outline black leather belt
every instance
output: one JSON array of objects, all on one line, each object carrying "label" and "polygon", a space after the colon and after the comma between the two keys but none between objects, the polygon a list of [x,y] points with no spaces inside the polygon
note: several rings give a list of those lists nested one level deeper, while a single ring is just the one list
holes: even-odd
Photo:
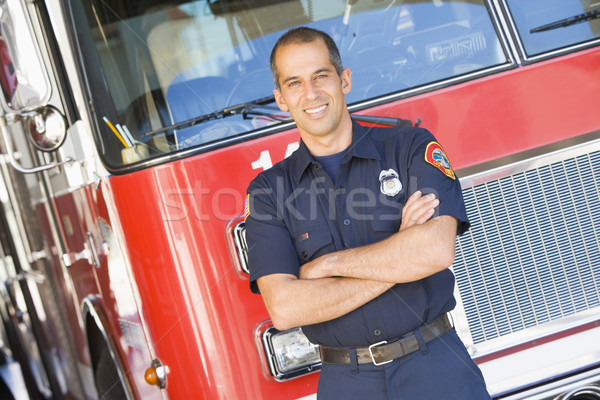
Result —
[{"label": "black leather belt", "polygon": [[[376,365],[382,365],[417,351],[420,347],[417,338],[413,332],[412,332],[393,342],[382,341],[363,348],[357,348],[356,351],[358,364],[363,364],[372,363]],[[422,326],[419,330],[425,343],[429,342],[443,335],[452,329],[452,325],[447,314],[444,314],[430,323]],[[338,364],[350,364],[350,352],[348,348],[333,348],[320,346],[321,359],[323,363]]]}]

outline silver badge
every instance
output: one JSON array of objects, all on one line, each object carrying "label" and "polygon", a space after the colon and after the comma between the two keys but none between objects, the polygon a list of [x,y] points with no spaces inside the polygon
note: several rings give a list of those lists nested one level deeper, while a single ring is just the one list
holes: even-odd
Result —
[{"label": "silver badge", "polygon": [[380,192],[388,196],[392,197],[399,193],[402,189],[402,185],[399,179],[398,173],[392,169],[382,170],[379,176],[380,186]]}]

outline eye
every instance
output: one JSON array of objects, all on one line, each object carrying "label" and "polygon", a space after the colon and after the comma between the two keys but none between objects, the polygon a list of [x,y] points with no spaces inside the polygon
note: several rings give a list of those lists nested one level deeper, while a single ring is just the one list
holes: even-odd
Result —
[{"label": "eye", "polygon": [[292,81],[290,82],[289,82],[287,86],[291,88],[295,87],[299,85],[299,81]]}]

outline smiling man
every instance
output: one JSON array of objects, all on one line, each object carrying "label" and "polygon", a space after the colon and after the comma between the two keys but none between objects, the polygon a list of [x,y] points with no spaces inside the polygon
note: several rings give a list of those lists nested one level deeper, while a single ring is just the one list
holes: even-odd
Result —
[{"label": "smiling man", "polygon": [[277,61],[274,67],[276,71],[282,71],[278,74],[280,81],[274,91],[276,102],[283,111],[289,111],[297,125],[303,139],[310,149],[312,154],[318,156],[332,154],[343,150],[350,145],[352,137],[352,122],[345,103],[345,95],[351,91],[351,74],[348,68],[341,71],[331,63],[327,49],[322,40],[305,43],[291,44],[277,48]]},{"label": "smiling man", "polygon": [[261,294],[275,327],[281,330],[301,326],[306,336],[320,347],[323,364],[317,393],[318,399],[489,399],[482,376],[453,329],[447,313],[454,308],[454,276],[448,268],[453,263],[455,238],[469,228],[460,186],[441,147],[430,133],[421,128],[366,128],[352,121],[344,97],[351,89],[351,71],[343,68],[337,46],[327,34],[305,27],[292,30],[281,37],[271,53],[271,67],[276,87],[274,93],[279,109],[290,112],[302,137],[300,148],[289,157],[258,176],[249,186],[246,223],[251,290]]}]

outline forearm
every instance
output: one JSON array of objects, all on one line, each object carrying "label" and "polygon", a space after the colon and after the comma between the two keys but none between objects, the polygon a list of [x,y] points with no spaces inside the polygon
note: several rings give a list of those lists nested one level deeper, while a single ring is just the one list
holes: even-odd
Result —
[{"label": "forearm", "polygon": [[453,217],[443,216],[431,220],[424,224],[415,226],[397,233],[382,241],[369,245],[341,251],[326,255],[317,260],[318,264],[311,266],[301,272],[301,277],[308,278],[331,276],[340,276],[399,283],[415,281],[424,278],[449,267],[454,259],[454,247],[456,228],[456,221]]},{"label": "forearm", "polygon": [[298,279],[294,275],[277,274],[263,277],[257,281],[264,301],[271,318],[276,328],[281,330],[328,321],[342,316],[348,313],[379,296],[395,284],[391,283],[352,278],[334,277],[308,280]]}]

